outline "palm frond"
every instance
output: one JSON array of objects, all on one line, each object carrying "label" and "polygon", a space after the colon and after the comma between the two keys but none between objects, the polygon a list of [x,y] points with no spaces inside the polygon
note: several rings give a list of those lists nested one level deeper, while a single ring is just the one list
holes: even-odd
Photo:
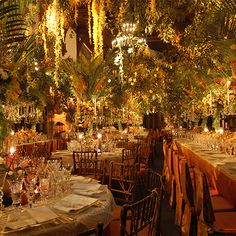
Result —
[{"label": "palm frond", "polygon": [[20,41],[22,41],[26,38],[25,33],[27,29],[27,27],[24,20],[22,15],[19,10],[19,5],[11,2],[9,1],[0,1],[0,46],[7,46],[5,47],[11,46]]},{"label": "palm frond", "polygon": [[79,70],[78,65],[80,65],[81,64],[77,64],[71,59],[66,59],[62,61],[62,67],[65,72],[72,77],[72,83],[74,87],[76,94],[80,94],[80,97],[82,97],[86,96],[86,89],[87,85],[85,77],[83,74],[78,72]]}]

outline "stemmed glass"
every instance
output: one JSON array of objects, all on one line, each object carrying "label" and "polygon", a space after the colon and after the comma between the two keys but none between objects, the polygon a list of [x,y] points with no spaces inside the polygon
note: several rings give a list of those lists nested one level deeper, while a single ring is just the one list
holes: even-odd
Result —
[{"label": "stemmed glass", "polygon": [[21,179],[18,179],[11,181],[10,186],[11,191],[11,195],[13,203],[12,202],[13,207],[16,207],[21,205],[21,199],[22,185],[23,183]]},{"label": "stemmed glass", "polygon": [[34,195],[35,193],[35,189],[37,181],[37,177],[35,167],[28,167],[26,171],[25,184],[26,182],[28,197],[28,204],[31,208],[32,207]]}]

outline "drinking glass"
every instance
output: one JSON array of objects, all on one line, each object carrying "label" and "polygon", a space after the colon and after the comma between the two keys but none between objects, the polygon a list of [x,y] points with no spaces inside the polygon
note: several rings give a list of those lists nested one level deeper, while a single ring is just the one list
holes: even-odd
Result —
[{"label": "drinking glass", "polygon": [[22,184],[22,180],[13,180],[12,182],[11,180],[10,187],[11,191],[11,195],[13,203],[12,202],[13,207],[16,207],[21,205],[21,200]]},{"label": "drinking glass", "polygon": [[32,207],[33,201],[34,201],[35,189],[37,181],[36,169],[34,167],[30,167],[28,168],[27,168],[26,172],[25,183],[27,187],[27,193],[28,203],[29,207]]},{"label": "drinking glass", "polygon": [[42,201],[46,201],[49,193],[49,182],[50,184],[49,178],[41,178],[40,181],[40,194]]}]

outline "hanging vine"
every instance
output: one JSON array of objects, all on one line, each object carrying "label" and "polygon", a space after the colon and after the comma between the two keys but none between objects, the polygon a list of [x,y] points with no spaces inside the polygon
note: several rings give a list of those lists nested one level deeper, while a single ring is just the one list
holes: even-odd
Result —
[{"label": "hanging vine", "polygon": [[93,28],[93,36],[94,52],[94,56],[96,56],[102,53],[103,53],[103,30],[105,26],[106,16],[104,6],[104,0],[93,0],[92,3],[92,10]]},{"label": "hanging vine", "polygon": [[58,85],[58,74],[61,57],[62,45],[63,40],[64,42],[64,29],[65,21],[63,11],[60,7],[59,2],[58,0],[53,0],[53,1],[48,7],[45,13],[44,20],[41,27],[42,29],[42,37],[44,44],[45,56],[47,60],[48,56],[48,45],[47,47],[48,42],[52,37],[54,41],[54,49],[55,63],[54,80],[57,87]]},{"label": "hanging vine", "polygon": [[90,43],[92,42],[92,31],[91,26],[92,28],[91,23],[91,0],[89,0],[88,3],[88,31]]}]

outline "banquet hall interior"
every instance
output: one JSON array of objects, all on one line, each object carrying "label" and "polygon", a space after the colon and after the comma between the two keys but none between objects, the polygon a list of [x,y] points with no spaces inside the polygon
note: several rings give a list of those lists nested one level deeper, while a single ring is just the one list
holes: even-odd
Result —
[{"label": "banquet hall interior", "polygon": [[0,235],[83,236],[91,235],[104,236],[187,236],[236,235],[236,37],[236,0],[0,0]]}]

